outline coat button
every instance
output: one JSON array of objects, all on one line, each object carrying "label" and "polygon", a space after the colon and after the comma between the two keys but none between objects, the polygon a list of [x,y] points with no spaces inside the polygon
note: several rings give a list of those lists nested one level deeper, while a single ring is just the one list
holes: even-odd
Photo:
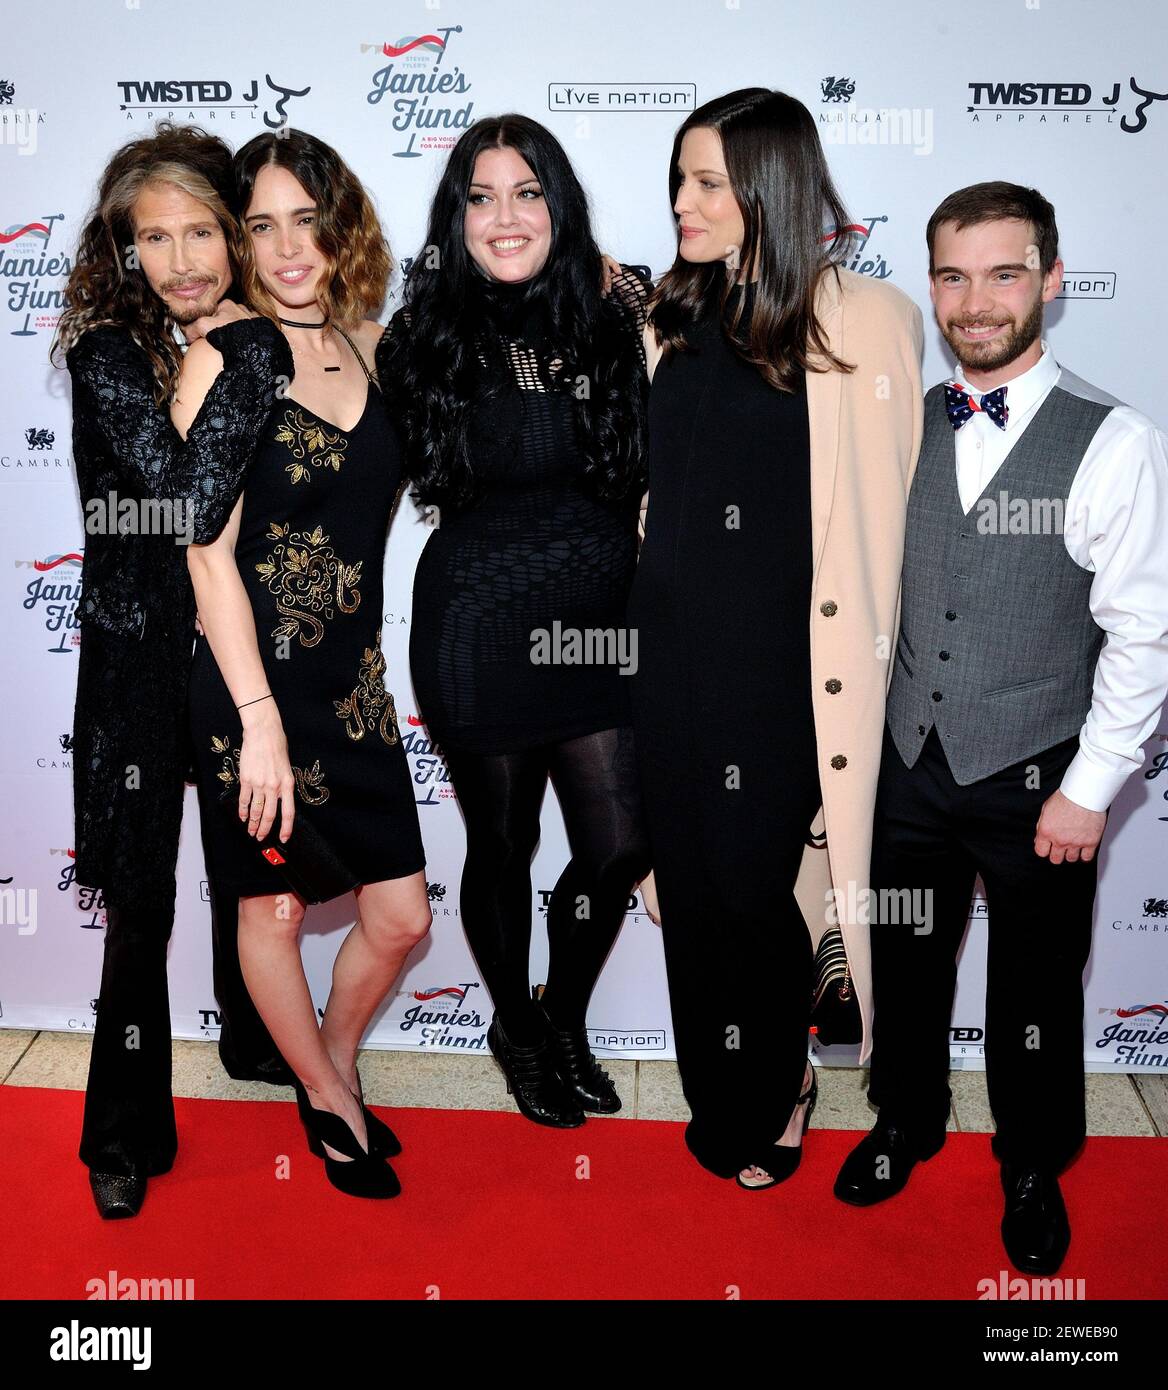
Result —
[{"label": "coat button", "polygon": [[822,615],[829,617],[834,616],[838,611],[838,606],[833,600],[827,600],[820,605],[820,611]]},{"label": "coat button", "polygon": [[940,702],[943,697],[940,691],[933,691],[931,697],[934,702]]},{"label": "coat button", "polygon": [[847,763],[847,759],[845,755],[837,754],[832,757],[830,761],[831,767],[836,770],[840,770],[846,767]]},{"label": "coat button", "polygon": [[832,694],[839,693],[842,689],[842,682],[834,677],[825,682],[825,688],[827,692]]},{"label": "coat button", "polygon": [[946,620],[953,621],[958,617],[954,611],[950,610],[951,611],[946,611],[945,616]]},{"label": "coat button", "polygon": [[922,725],[918,725],[918,731],[921,736],[924,736],[926,733],[926,726]]},{"label": "coat button", "polygon": [[943,650],[939,652],[939,656],[940,660],[944,661],[948,661],[950,658],[950,654],[947,650]]}]

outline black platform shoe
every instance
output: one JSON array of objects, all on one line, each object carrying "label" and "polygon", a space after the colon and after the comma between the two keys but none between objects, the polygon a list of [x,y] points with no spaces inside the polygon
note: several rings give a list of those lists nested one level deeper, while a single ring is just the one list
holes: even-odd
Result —
[{"label": "black platform shoe", "polygon": [[125,1219],[137,1215],[143,1203],[148,1182],[145,1176],[104,1173],[91,1169],[89,1173],[90,1186],[98,1211],[103,1219]]},{"label": "black platform shoe", "polygon": [[[399,1195],[401,1186],[394,1171],[381,1155],[364,1150],[346,1122],[337,1114],[312,1107],[305,1087],[297,1079],[295,1089],[299,1113],[309,1138],[309,1150],[323,1157],[326,1175],[333,1186],[347,1195],[370,1198],[387,1199]],[[333,1159],[324,1150],[325,1144],[349,1157],[349,1162]],[[320,1150],[313,1148],[314,1139]]]},{"label": "black platform shoe", "polygon": [[1057,1178],[1054,1174],[1037,1169],[1002,1164],[1001,1179],[1005,1197],[1005,1209],[1001,1227],[1001,1234],[1006,1253],[1016,1268],[1027,1274],[1048,1275],[1056,1272],[1065,1258],[1070,1242],[1069,1222]]},{"label": "black platform shoe", "polygon": [[520,1111],[535,1123],[558,1128],[574,1128],[584,1123],[585,1117],[576,1100],[565,1087],[558,1074],[550,1041],[546,1040],[534,1047],[520,1047],[512,1044],[506,1037],[495,1014],[487,1031],[487,1044],[507,1079],[507,1092],[512,1094]]},{"label": "black platform shoe", "polygon": [[622,1103],[613,1083],[606,1072],[600,1066],[590,1049],[585,1028],[562,1030],[557,1028],[540,1001],[537,989],[533,987],[533,999],[546,1023],[552,1046],[556,1069],[563,1083],[583,1110],[605,1114],[615,1113],[621,1109]]}]

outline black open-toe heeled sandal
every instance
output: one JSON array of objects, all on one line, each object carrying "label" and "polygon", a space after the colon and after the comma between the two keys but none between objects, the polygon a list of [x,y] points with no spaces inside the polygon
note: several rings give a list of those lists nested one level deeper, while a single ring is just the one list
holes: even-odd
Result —
[{"label": "black open-toe heeled sandal", "polygon": [[735,1182],[746,1191],[766,1191],[792,1176],[799,1166],[802,1154],[802,1145],[817,1098],[818,1084],[816,1071],[813,1065],[811,1086],[798,1100],[798,1105],[809,1102],[803,1116],[802,1129],[799,1146],[774,1145],[768,1150],[766,1162],[757,1161],[752,1165],[767,1173],[771,1179],[765,1182],[747,1183],[742,1181],[741,1172],[735,1175]]}]

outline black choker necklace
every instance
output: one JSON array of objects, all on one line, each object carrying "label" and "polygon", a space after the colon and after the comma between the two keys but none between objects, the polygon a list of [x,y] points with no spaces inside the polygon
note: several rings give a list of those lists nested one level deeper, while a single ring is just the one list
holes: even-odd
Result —
[{"label": "black choker necklace", "polygon": [[327,321],[323,321],[318,323],[304,323],[285,319],[281,317],[279,321],[282,325],[308,329],[318,329],[326,326]]}]

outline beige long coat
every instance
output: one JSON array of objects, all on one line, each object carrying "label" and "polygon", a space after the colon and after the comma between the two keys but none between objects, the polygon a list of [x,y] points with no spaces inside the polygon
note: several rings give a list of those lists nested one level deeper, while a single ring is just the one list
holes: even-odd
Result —
[{"label": "beige long coat", "polygon": [[[814,713],[823,807],[813,829],[826,832],[826,849],[807,849],[795,890],[814,944],[831,921],[839,921],[863,1018],[862,1061],[871,1051],[872,998],[867,896],[874,804],[882,742],[886,696],[897,624],[906,503],[919,452],[923,427],[922,316],[914,302],[892,285],[843,270],[822,276],[815,309],[832,351],[855,371],[807,372],[813,565],[810,641]],[[647,342],[653,366],[660,350]]]}]

